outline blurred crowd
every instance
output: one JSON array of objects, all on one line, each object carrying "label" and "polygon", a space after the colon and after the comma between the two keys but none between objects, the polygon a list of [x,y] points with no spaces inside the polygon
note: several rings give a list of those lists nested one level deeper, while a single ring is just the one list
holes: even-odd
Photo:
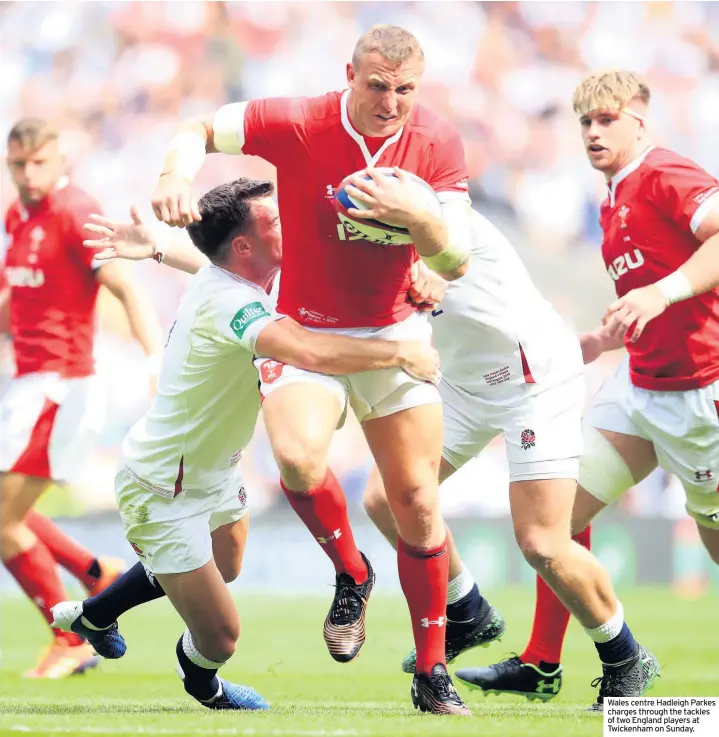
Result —
[{"label": "blurred crowd", "polygon": [[[575,85],[587,71],[609,66],[629,67],[645,75],[653,91],[652,122],[655,140],[691,157],[719,176],[719,2],[453,2],[0,2],[0,34],[2,39],[0,117],[5,132],[19,116],[52,118],[66,132],[64,141],[76,181],[97,196],[110,216],[123,218],[134,201],[149,216],[149,199],[161,165],[165,145],[179,118],[213,109],[226,102],[268,96],[318,94],[345,86],[345,66],[357,37],[374,23],[394,23],[410,29],[423,43],[427,60],[421,100],[457,123],[464,137],[475,206],[498,216],[524,250],[545,256],[541,266],[589,250],[594,258],[599,238],[597,216],[605,185],[586,162],[570,100]],[[107,383],[112,421],[87,476],[93,486],[101,464],[106,476],[119,440],[147,402],[142,360],[127,343],[127,332],[109,299],[102,307],[103,329],[98,348],[99,370]],[[137,265],[137,277],[149,287],[164,324],[169,325],[187,278],[151,263]],[[239,175],[272,176],[272,168],[260,159],[212,156],[197,180],[198,191]],[[361,488],[368,460],[356,454],[358,429],[351,427],[338,440],[335,460],[355,496]],[[265,482],[267,505],[274,499],[275,481],[266,443],[260,434],[250,466]],[[485,463],[476,480],[462,488],[492,485],[504,472],[501,462],[490,467]],[[571,319],[577,298],[554,292],[550,295]],[[12,194],[5,169],[1,179],[4,209]],[[598,267],[590,278],[606,279]]]}]

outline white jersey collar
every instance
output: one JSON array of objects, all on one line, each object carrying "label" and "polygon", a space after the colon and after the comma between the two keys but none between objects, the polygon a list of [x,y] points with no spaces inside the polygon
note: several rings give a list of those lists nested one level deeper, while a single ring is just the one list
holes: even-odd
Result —
[{"label": "white jersey collar", "polygon": [[246,285],[266,296],[267,294],[265,291],[260,285],[245,278],[216,264],[210,264],[209,267],[218,271],[226,275],[230,278]]},{"label": "white jersey collar", "polygon": [[353,127],[349,118],[348,109],[348,101],[350,90],[348,89],[343,92],[340,102],[342,125],[351,138],[358,144],[368,167],[373,167],[386,149],[400,138],[403,132],[404,127],[402,127],[394,134],[386,139],[378,151],[372,156],[369,151],[364,137]]},{"label": "white jersey collar", "polygon": [[649,145],[641,154],[632,161],[626,165],[610,179],[608,183],[609,193],[609,198],[610,206],[614,206],[616,199],[616,190],[618,185],[632,173],[637,170],[647,156],[655,147]]}]

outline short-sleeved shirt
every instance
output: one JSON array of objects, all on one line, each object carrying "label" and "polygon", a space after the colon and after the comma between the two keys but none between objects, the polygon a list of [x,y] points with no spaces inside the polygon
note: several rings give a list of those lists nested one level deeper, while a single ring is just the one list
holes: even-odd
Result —
[{"label": "short-sleeved shirt", "polygon": [[232,474],[241,454],[252,438],[260,406],[257,372],[253,365],[255,343],[262,329],[281,316],[276,313],[274,301],[260,286],[213,265],[202,268],[190,281],[181,303],[164,351],[156,396],[150,409],[130,430],[122,446],[123,464],[151,490],[166,496],[175,496],[186,488],[203,489],[210,492],[225,483]]},{"label": "short-sleeved shirt", "polygon": [[[602,206],[600,220],[603,231],[602,256],[619,298],[634,289],[652,284],[680,268],[701,245],[695,234],[705,217],[719,206],[719,182],[694,162],[664,148],[651,148],[619,172],[609,183],[609,194]],[[649,390],[682,391],[696,389],[719,380],[719,290],[715,289],[669,306],[663,313],[648,323],[637,343],[625,340],[630,359],[630,374],[633,385]]]},{"label": "short-sleeved shirt", "polygon": [[92,250],[81,245],[87,235],[82,228],[91,213],[102,213],[95,199],[78,187],[61,180],[57,188],[38,204],[25,206],[18,200],[10,206],[4,219],[8,242],[4,266],[4,280],[10,289],[9,319],[18,376],[38,372],[56,372],[67,378],[87,376],[94,372],[93,351],[95,326],[94,317],[98,289]]},{"label": "short-sleeved shirt", "polygon": [[413,246],[380,246],[347,231],[332,204],[336,188],[345,177],[368,166],[400,167],[424,179],[442,198],[459,197],[468,200],[467,172],[462,141],[455,126],[421,105],[415,106],[406,125],[395,134],[384,139],[366,139],[352,127],[347,108],[349,90],[311,98],[276,98],[251,101],[245,106],[243,128],[237,132],[245,154],[257,155],[277,166],[278,196],[283,233],[283,274],[278,309],[306,326],[333,328],[379,327],[405,320],[416,308],[407,299],[410,265],[418,258]]}]

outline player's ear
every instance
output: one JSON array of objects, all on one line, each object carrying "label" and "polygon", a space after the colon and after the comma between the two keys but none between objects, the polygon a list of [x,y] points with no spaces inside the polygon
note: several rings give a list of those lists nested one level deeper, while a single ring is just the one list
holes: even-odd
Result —
[{"label": "player's ear", "polygon": [[247,239],[243,235],[239,235],[232,239],[231,245],[231,249],[239,255],[248,255],[251,250],[251,246]]},{"label": "player's ear", "polygon": [[353,86],[356,74],[352,63],[348,62],[346,66],[346,74],[348,85],[351,89]]}]

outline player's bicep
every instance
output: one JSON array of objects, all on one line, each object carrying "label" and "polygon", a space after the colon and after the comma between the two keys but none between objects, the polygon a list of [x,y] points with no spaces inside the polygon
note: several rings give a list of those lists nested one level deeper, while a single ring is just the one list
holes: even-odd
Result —
[{"label": "player's bicep", "polygon": [[213,140],[214,148],[219,152],[230,154],[242,154],[245,143],[245,112],[249,102],[238,102],[224,105],[216,111],[212,121]]},{"label": "player's bicep", "polygon": [[296,98],[267,98],[225,105],[216,112],[213,121],[213,138],[215,148],[219,151],[230,154],[240,154],[257,155],[274,164],[290,153],[297,134],[297,127],[302,125],[304,118],[304,110],[301,99]]},{"label": "player's bicep", "polygon": [[718,208],[719,182],[699,166],[688,160],[680,160],[655,171],[651,196],[659,210],[682,230],[690,230],[700,241],[712,225],[705,220]]}]

